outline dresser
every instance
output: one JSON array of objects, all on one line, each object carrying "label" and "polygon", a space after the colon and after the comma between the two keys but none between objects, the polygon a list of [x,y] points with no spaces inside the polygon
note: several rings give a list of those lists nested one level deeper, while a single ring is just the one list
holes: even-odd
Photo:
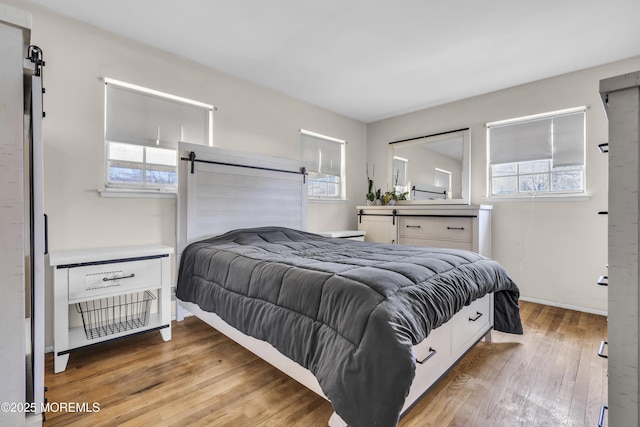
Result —
[{"label": "dresser", "polygon": [[53,273],[54,309],[54,372],[59,373],[66,369],[70,351],[137,333],[159,330],[164,341],[171,340],[171,268],[170,257],[174,248],[162,245],[132,246],[51,252],[49,258]]},{"label": "dresser", "polygon": [[491,257],[491,218],[492,206],[486,205],[425,205],[402,204],[394,206],[360,206],[356,207],[358,229],[366,232],[365,241],[418,246],[427,246],[468,250],[476,252],[487,257]]}]

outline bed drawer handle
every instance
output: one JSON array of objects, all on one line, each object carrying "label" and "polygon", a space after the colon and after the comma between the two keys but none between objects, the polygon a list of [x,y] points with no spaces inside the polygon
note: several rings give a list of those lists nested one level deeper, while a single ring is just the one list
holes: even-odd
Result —
[{"label": "bed drawer handle", "polygon": [[429,347],[429,354],[422,360],[418,360],[417,363],[422,364],[423,364],[431,358],[437,353],[437,350],[431,347]]},{"label": "bed drawer handle", "polygon": [[135,274],[133,273],[127,276],[113,277],[110,278],[106,277],[103,278],[103,281],[113,281],[123,279],[131,278],[135,277]]},{"label": "bed drawer handle", "polygon": [[469,319],[469,321],[475,322],[476,321],[483,315],[481,312],[477,312],[475,317],[472,318],[471,316]]},{"label": "bed drawer handle", "polygon": [[608,406],[606,405],[602,405],[601,407],[599,419],[598,423],[598,427],[603,427],[604,425],[604,421],[605,413],[608,409]]},{"label": "bed drawer handle", "polygon": [[608,358],[608,354],[607,356],[604,352],[605,345],[606,346],[608,345],[608,342],[605,340],[601,342],[599,350],[597,354],[601,357],[604,358]]},{"label": "bed drawer handle", "polygon": [[453,227],[447,226],[447,229],[450,230],[464,230],[464,227]]},{"label": "bed drawer handle", "polygon": [[407,228],[421,228],[421,225],[406,225]]}]

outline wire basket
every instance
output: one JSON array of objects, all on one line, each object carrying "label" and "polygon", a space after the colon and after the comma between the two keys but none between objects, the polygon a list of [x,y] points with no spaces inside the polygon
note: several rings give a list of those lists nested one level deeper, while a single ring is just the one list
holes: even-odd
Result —
[{"label": "wire basket", "polygon": [[148,325],[151,305],[152,301],[156,299],[153,293],[148,291],[140,292],[109,297],[92,300],[84,302],[76,303],[76,310],[81,314],[84,328],[87,339],[93,339],[146,326]]}]

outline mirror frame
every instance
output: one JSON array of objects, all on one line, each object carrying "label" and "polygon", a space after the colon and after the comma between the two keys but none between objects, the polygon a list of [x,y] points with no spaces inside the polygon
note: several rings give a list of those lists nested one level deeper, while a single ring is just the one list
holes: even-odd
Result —
[{"label": "mirror frame", "polygon": [[455,199],[414,200],[402,201],[398,203],[419,205],[426,204],[464,204],[469,205],[471,202],[471,185],[470,181],[471,169],[470,128],[466,128],[448,131],[390,142],[388,148],[388,188],[392,188],[393,184],[393,166],[394,148],[418,145],[428,142],[432,142],[439,141],[456,137],[463,137],[462,179],[462,197]]}]

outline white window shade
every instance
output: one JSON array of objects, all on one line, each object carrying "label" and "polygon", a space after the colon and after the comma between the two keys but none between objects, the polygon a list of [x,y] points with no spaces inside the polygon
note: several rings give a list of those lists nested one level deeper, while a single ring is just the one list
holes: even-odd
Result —
[{"label": "white window shade", "polygon": [[105,137],[107,141],[113,141],[139,145],[156,145],[168,148],[176,148],[178,141],[209,145],[209,123],[211,109],[206,107],[155,95],[115,84],[107,83],[106,90],[107,101],[106,108]]},{"label": "white window shade", "polygon": [[498,164],[549,159],[552,158],[552,123],[551,119],[539,120],[521,123],[498,126],[490,128],[490,160],[491,164]]},{"label": "white window shade", "polygon": [[566,113],[544,118],[511,122],[504,124],[488,125],[489,131],[490,164],[494,165],[521,162],[545,160],[551,160],[554,167],[584,165],[584,146],[585,142],[584,123],[584,110],[576,112]]},{"label": "white window shade", "polygon": [[407,185],[406,179],[407,173],[407,167],[408,161],[405,159],[397,157],[393,157],[393,177],[398,180],[394,184],[398,186],[403,186]]},{"label": "white window shade", "polygon": [[308,172],[337,176],[341,176],[342,160],[342,143],[305,133],[301,133],[301,159]]},{"label": "white window shade", "polygon": [[557,117],[553,119],[553,167],[584,165],[584,143],[585,139],[584,126],[584,113],[582,112],[577,114],[573,114]]},{"label": "white window shade", "polygon": [[448,192],[451,190],[451,180],[452,176],[451,172],[435,168],[435,180],[434,182],[435,186],[442,187]]}]

